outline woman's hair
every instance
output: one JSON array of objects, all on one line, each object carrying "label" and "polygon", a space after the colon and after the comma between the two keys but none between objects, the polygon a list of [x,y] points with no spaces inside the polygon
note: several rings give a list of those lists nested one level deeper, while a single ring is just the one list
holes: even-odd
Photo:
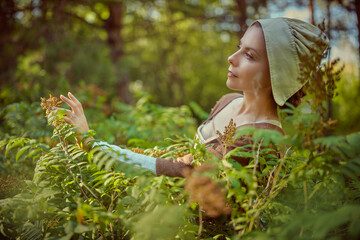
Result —
[{"label": "woman's hair", "polygon": [[254,22],[251,26],[251,27],[254,26],[262,28],[260,23],[258,22]]},{"label": "woman's hair", "polygon": [[304,87],[303,87],[293,95],[287,100],[283,106],[279,106],[281,110],[282,109],[287,109],[290,107],[286,104],[290,104],[294,106],[295,107],[299,106],[301,103],[302,97],[304,97],[306,95],[304,91]]}]

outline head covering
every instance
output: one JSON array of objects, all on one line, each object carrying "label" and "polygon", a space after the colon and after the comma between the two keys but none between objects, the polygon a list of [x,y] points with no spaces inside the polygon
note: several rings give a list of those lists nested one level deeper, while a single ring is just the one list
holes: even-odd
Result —
[{"label": "head covering", "polygon": [[[298,79],[300,72],[300,57],[310,54],[314,44],[319,41],[326,42],[325,46],[328,46],[328,41],[324,33],[317,27],[311,24],[298,19],[286,18],[273,18],[271,19],[262,19],[255,21],[252,25],[256,22],[260,23],[264,34],[267,54],[269,63],[272,91],[275,101],[278,105],[283,106],[288,99],[298,91],[299,91],[306,82],[300,82]],[[325,49],[321,49],[322,53]]]}]

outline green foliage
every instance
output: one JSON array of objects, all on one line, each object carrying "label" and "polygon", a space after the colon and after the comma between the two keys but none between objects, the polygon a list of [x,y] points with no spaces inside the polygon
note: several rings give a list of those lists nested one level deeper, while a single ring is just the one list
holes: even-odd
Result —
[{"label": "green foliage", "polygon": [[[135,106],[117,104],[115,114],[106,121],[100,106],[95,106],[99,116],[93,119],[101,121],[92,125],[99,130],[97,135],[112,142],[133,145],[135,151],[152,156],[166,158],[183,156],[189,153],[193,156],[194,165],[202,167],[210,165],[206,171],[194,171],[184,179],[153,175],[131,164],[123,163],[99,148],[95,147],[87,152],[79,148],[74,142],[74,128],[62,122],[63,110],[52,111],[48,116],[49,125],[55,126],[51,140],[42,132],[27,131],[27,127],[32,124],[41,128],[39,123],[33,124],[42,117],[35,114],[24,121],[21,117],[28,111],[38,113],[39,109],[35,107],[25,108],[25,103],[9,105],[2,111],[6,121],[2,131],[8,131],[13,135],[2,133],[1,150],[1,172],[0,229],[2,237],[28,239],[172,239],[176,238],[187,239],[201,238],[228,239],[325,239],[329,238],[358,239],[360,187],[360,132],[337,136],[329,135],[327,130],[332,126],[331,120],[325,118],[323,102],[319,101],[320,107],[308,100],[299,107],[286,110],[289,114],[283,122],[294,129],[294,133],[285,137],[276,131],[256,129],[249,127],[239,128],[235,133],[230,126],[221,138],[228,148],[234,139],[251,138],[251,143],[232,150],[219,159],[206,151],[206,147],[188,136],[194,132],[194,120],[188,107],[184,106],[176,108],[164,107],[150,103],[150,95],[144,95]],[[236,162],[238,158],[247,159],[248,164],[243,166]],[[169,136],[170,131],[174,138],[163,141],[161,137]],[[218,218],[210,218],[210,214],[221,214]],[[227,209],[231,210],[229,216],[222,215]],[[196,107],[192,106],[194,112],[202,113]],[[95,134],[91,131],[83,134]],[[7,173],[17,177],[12,178]]]},{"label": "green foliage", "polygon": [[47,126],[46,120],[40,107],[39,106],[39,102],[35,102],[31,104],[25,102],[21,102],[8,105],[1,109],[0,114],[0,118],[2,121],[0,128],[0,137],[5,138],[11,136],[24,136],[31,138],[35,138],[43,140],[47,138],[51,137],[51,127]]},{"label": "green foliage", "polygon": [[[14,164],[18,161],[30,162],[37,161],[33,181],[25,180],[15,196],[8,196],[0,202],[0,223],[2,235],[13,238],[19,237],[23,239],[51,239],[55,237],[90,239],[98,238],[143,239],[191,239],[197,236],[200,224],[197,204],[191,204],[188,200],[188,194],[184,189],[184,184],[190,179],[179,179],[163,176],[155,177],[130,164],[120,162],[98,148],[85,152],[73,144],[74,131],[69,125],[63,124],[55,129],[53,136],[60,142],[51,148],[33,139],[13,137],[1,142],[3,156]],[[241,236],[245,238],[274,239],[324,239],[330,236],[351,239],[358,237],[360,184],[358,178],[360,171],[359,153],[360,132],[342,136],[330,136],[311,139],[312,153],[304,146],[300,136],[283,137],[276,131],[239,128],[234,137],[252,136],[253,143],[233,150],[221,159],[211,156],[203,146],[191,140],[181,139],[162,143],[168,146],[164,156],[175,156],[182,151],[190,151],[199,165],[206,161],[214,166],[216,170],[203,172],[226,190],[226,202],[233,209],[229,218],[203,218],[200,238],[216,238]],[[250,160],[248,166],[242,166],[231,158],[244,156]],[[274,155],[274,146],[290,146],[284,149],[282,156]],[[310,112],[307,117],[302,114],[302,123],[314,122]],[[302,108],[295,109],[290,119],[295,119]],[[58,121],[54,111],[49,117],[49,121]],[[145,150],[145,154],[155,154]],[[254,151],[242,151],[250,148]],[[56,115],[61,117],[61,111]]]},{"label": "green foliage", "polygon": [[[333,102],[333,108],[334,118],[339,120],[339,125],[336,130],[337,134],[346,133],[350,133],[356,131],[360,131],[358,123],[360,119],[360,111],[357,105],[357,99],[359,95],[359,91],[360,87],[358,77],[355,73],[348,70],[342,74],[342,79],[337,85],[337,90],[338,94],[334,97]],[[355,69],[357,68],[354,65],[347,64],[347,67]]]},{"label": "green foliage", "polygon": [[[291,131],[285,137],[275,131],[246,128],[224,134],[224,145],[229,148],[233,139],[248,138],[252,140],[249,144],[234,149],[220,158],[214,156],[206,151],[206,147],[193,139],[195,121],[190,111],[200,120],[206,118],[206,114],[194,102],[190,106],[166,107],[150,103],[151,95],[142,95],[134,106],[121,103],[107,96],[96,85],[83,86],[81,100],[88,100],[85,105],[93,108],[87,115],[92,128],[97,130],[96,137],[118,144],[126,144],[136,148],[131,150],[156,157],[180,157],[190,153],[197,168],[182,179],[154,175],[131,164],[123,163],[99,148],[84,151],[74,143],[75,129],[61,121],[65,111],[53,111],[48,117],[49,124],[55,126],[52,136],[38,105],[23,102],[7,105],[1,110],[0,149],[0,237],[14,239],[207,239],[358,239],[360,235],[358,228],[360,221],[360,131],[341,135],[330,135],[334,122],[327,118],[325,101],[331,99],[334,94],[334,87],[339,75],[334,69],[336,62],[316,68],[317,55],[304,60],[303,73],[314,81],[308,99],[299,108],[289,107],[284,123]],[[181,57],[188,61],[193,57],[198,60],[208,47],[198,48],[198,52],[175,47],[175,52],[167,52],[171,45],[166,37],[144,39],[139,37],[134,45],[129,45],[127,51],[139,53],[145,63],[153,62],[152,55],[160,50],[170,63],[148,64],[149,69],[141,68],[143,62],[131,57],[127,58],[131,66],[120,71],[127,71],[134,78],[147,75],[150,85],[166,89],[173,79],[179,81],[183,78],[167,78],[169,73],[182,72],[184,81],[194,80],[190,93],[202,99],[219,91],[200,82],[194,75],[203,76],[207,79],[213,75],[219,77],[217,69],[210,67],[209,62],[217,59],[215,51],[194,65],[196,72],[186,60],[178,65],[177,59]],[[100,75],[115,71],[109,62],[104,61],[107,52],[91,50],[91,57],[105,65],[96,70],[93,62],[85,62],[87,57],[79,53],[72,55],[70,50],[76,49],[72,42],[58,41],[45,54],[47,60],[56,61],[55,66],[47,66],[41,57],[30,52],[19,60],[18,78],[21,84],[26,90],[22,99],[33,100],[30,88],[35,87],[37,94],[41,94],[40,85],[50,78],[64,84],[65,75],[80,77],[86,69],[92,81],[101,81]],[[176,21],[173,31],[169,35],[174,36],[177,29],[189,33],[198,24],[182,18],[182,13],[177,12],[172,19],[158,18],[166,24],[156,24],[157,32],[165,32]],[[214,31],[202,35],[205,43],[215,48],[221,40],[213,38]],[[9,87],[1,90],[1,97],[11,102]],[[78,15],[85,16],[92,12],[88,9],[75,8]],[[104,15],[108,14],[103,4],[97,4],[96,9]],[[196,34],[194,34],[185,45],[196,46]],[[165,95],[154,97],[158,99],[169,99],[169,92],[157,90]],[[181,87],[172,101],[180,101]],[[243,166],[238,162],[239,158],[246,159],[248,164]],[[187,37],[180,34],[176,41],[182,42]],[[139,20],[135,16],[126,20],[130,22]],[[217,218],[209,217],[210,213],[221,215]],[[126,35],[136,34],[125,28]],[[73,57],[79,61],[75,63],[69,61]],[[111,101],[114,109],[107,109]],[[316,87],[325,91],[316,93]],[[173,84],[174,89],[182,84]],[[57,57],[58,50],[64,51]],[[82,52],[89,45],[83,45]],[[85,134],[93,135],[94,131]]]},{"label": "green foliage", "polygon": [[9,139],[0,141],[0,146],[3,147],[5,146],[4,152],[1,152],[0,157],[1,160],[0,165],[0,176],[4,177],[8,175],[17,177],[21,176],[23,178],[28,179],[32,178],[33,172],[34,167],[37,160],[43,153],[49,150],[49,146],[45,144],[39,142],[34,139],[25,138],[19,137],[10,137]]},{"label": "green foliage", "polygon": [[136,147],[149,148],[160,144],[164,139],[168,137],[172,138],[179,135],[188,135],[195,132],[195,121],[192,117],[191,111],[188,106],[174,107],[164,107],[151,103],[150,104],[151,95],[143,95],[134,106],[127,105],[123,103],[117,103],[116,108],[119,113],[113,114],[112,117],[92,126],[97,132],[98,136],[102,139],[107,139],[111,142],[119,144],[127,144]]}]

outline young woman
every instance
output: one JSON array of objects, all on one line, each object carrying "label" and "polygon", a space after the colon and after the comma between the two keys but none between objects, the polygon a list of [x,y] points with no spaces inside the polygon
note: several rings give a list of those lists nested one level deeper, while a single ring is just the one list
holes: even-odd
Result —
[{"label": "young woman", "polygon": [[[208,146],[207,150],[220,157],[223,155],[224,147],[216,134],[217,130],[222,133],[232,118],[237,127],[250,126],[265,129],[273,129],[285,134],[281,127],[278,115],[278,107],[283,105],[288,101],[296,104],[298,94],[305,83],[298,80],[300,70],[299,65],[301,57],[310,54],[313,45],[319,41],[326,41],[326,38],[318,28],[301,20],[286,18],[258,19],[248,29],[240,41],[239,49],[228,58],[229,65],[226,84],[228,88],[242,93],[233,93],[225,95],[219,100],[211,111],[210,116],[198,129],[196,135],[200,142]],[[192,167],[192,159],[191,154],[177,159],[169,159],[155,158],[135,153],[104,142],[97,142],[93,145],[100,145],[104,150],[112,149],[108,152],[117,156],[120,161],[124,161],[124,155],[126,155],[126,161],[140,165],[158,175],[183,176],[183,170]],[[68,97],[61,96],[62,100],[70,106],[72,110],[68,110],[68,116],[65,121],[78,127],[78,132],[84,132],[90,130],[80,102],[69,92]],[[227,147],[227,151],[249,143],[243,139],[237,139],[233,146]],[[238,159],[243,166],[247,164],[246,159]],[[94,139],[90,138],[85,141],[85,145]],[[115,155],[114,151],[120,153]]]}]

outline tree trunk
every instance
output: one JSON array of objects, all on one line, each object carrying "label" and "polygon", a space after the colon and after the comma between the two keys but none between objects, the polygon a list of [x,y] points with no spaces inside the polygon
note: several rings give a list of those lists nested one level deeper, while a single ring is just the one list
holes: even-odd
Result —
[{"label": "tree trunk", "polygon": [[9,70],[12,66],[16,65],[17,60],[16,59],[17,57],[14,51],[17,50],[15,44],[11,43],[11,38],[15,29],[15,22],[13,16],[15,12],[15,4],[13,0],[7,0],[0,3],[0,57],[1,55],[0,62],[0,87],[2,87],[7,81],[11,80],[11,74]]},{"label": "tree trunk", "polygon": [[[329,44],[331,41],[331,13],[330,9],[331,1],[333,0],[327,0],[326,2],[327,18],[328,22],[327,27],[327,33],[329,40]],[[328,118],[329,120],[332,116],[332,101],[330,98],[327,103],[328,107]],[[330,64],[331,53],[331,49],[329,52],[328,60],[328,64]]]},{"label": "tree trunk", "polygon": [[309,0],[308,6],[307,4],[310,14],[310,23],[314,25],[315,25],[314,14],[314,9],[313,0]]},{"label": "tree trunk", "polygon": [[[360,80],[360,2],[359,0],[355,0],[355,10],[357,18],[357,22],[358,36],[358,45],[359,43],[358,48],[358,72],[359,82]],[[360,83],[359,85],[359,93],[360,91]]]},{"label": "tree trunk", "polygon": [[131,94],[129,90],[130,77],[123,73],[121,75],[117,64],[124,54],[124,48],[123,46],[124,42],[121,33],[122,28],[123,12],[123,2],[110,2],[108,5],[110,15],[106,22],[105,27],[108,35],[108,39],[107,41],[110,48],[110,53],[112,61],[116,68],[116,75],[118,79],[116,86],[118,93],[118,97],[126,103],[132,103],[132,98]]},{"label": "tree trunk", "polygon": [[240,29],[238,33],[239,39],[241,39],[245,32],[247,28],[246,19],[247,21],[247,13],[246,9],[247,7],[246,0],[236,0],[237,7],[238,11],[238,17],[237,21],[239,25]]}]

